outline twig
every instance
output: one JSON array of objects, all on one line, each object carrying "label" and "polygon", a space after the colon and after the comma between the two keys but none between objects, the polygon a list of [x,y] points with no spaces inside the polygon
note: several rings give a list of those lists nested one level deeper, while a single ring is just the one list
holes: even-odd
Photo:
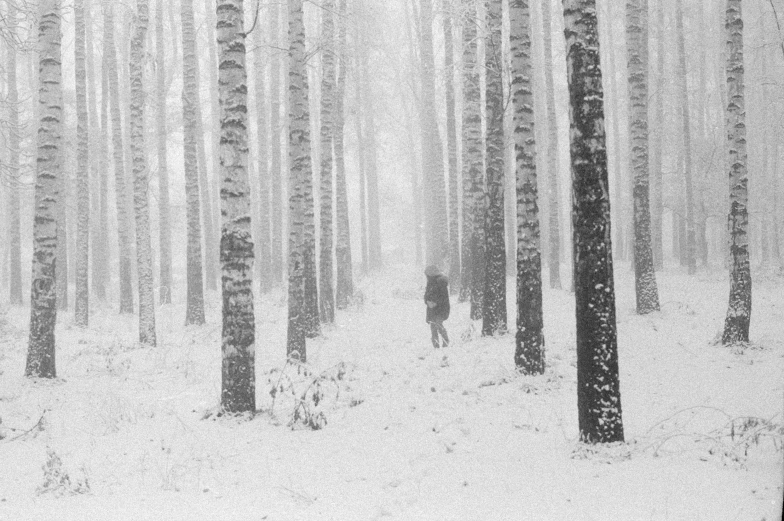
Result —
[{"label": "twig", "polygon": [[5,441],[7,442],[11,442],[23,437],[35,430],[36,428],[40,428],[45,415],[49,411],[46,408],[37,422],[31,428],[16,436]]}]

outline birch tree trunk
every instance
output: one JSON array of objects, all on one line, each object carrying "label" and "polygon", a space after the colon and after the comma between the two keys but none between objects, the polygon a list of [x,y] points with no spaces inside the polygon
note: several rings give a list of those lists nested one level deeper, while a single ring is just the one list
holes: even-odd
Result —
[{"label": "birch tree trunk", "polygon": [[306,250],[306,178],[312,177],[312,166],[310,152],[310,137],[309,106],[305,65],[305,37],[303,15],[303,0],[288,0],[290,50],[289,51],[289,156],[290,173],[289,206],[288,317],[287,356],[302,363],[306,362],[306,338],[309,332],[308,306],[306,292],[306,273],[309,254]]},{"label": "birch tree trunk", "polygon": [[84,0],[75,0],[74,6],[75,22],[75,39],[74,43],[77,128],[77,234],[76,261],[75,316],[76,327],[87,327],[89,322],[89,288],[88,284],[89,270],[90,198],[89,163],[89,123],[87,107],[87,77],[85,59],[85,11]]},{"label": "birch tree trunk", "polygon": [[[314,338],[320,335],[320,327],[317,273],[318,269],[316,254],[317,245],[316,240],[314,183],[314,178],[311,152],[309,90],[306,63],[304,12],[300,9],[301,21],[294,25],[301,25],[301,32],[291,32],[291,10],[289,21],[290,37],[301,37],[303,54],[299,66],[302,71],[302,94],[305,100],[304,104],[305,122],[308,130],[307,145],[305,152],[309,157],[307,168],[303,170],[304,210],[304,273],[305,320],[306,334],[308,338]],[[291,72],[289,78],[291,82]]]},{"label": "birch tree trunk", "polygon": [[88,94],[91,141],[91,166],[93,171],[92,182],[97,185],[93,195],[93,206],[96,214],[93,220],[92,257],[91,271],[92,275],[92,292],[100,302],[106,301],[106,289],[109,278],[108,265],[109,267],[108,221],[109,203],[108,198],[109,140],[111,136],[108,125],[109,98],[106,53],[102,53],[100,81],[101,88],[100,109],[98,105],[96,65],[94,56],[95,42],[93,27],[93,17],[91,10],[92,0],[86,0],[86,40],[88,44],[87,60],[88,80]]},{"label": "birch tree trunk", "polygon": [[[22,290],[21,251],[20,189],[20,155],[21,129],[19,123],[19,100],[17,80],[17,70],[16,47],[9,44],[6,48],[7,54],[7,63],[9,146],[9,165],[11,172],[11,177],[8,187],[8,205],[7,216],[9,227],[9,302],[14,305],[19,305],[23,303]],[[7,16],[9,21],[8,30],[15,31],[17,24],[17,11],[14,3],[9,1]]]},{"label": "birch tree trunk", "polygon": [[653,253],[651,243],[651,221],[649,191],[648,118],[648,0],[628,0],[626,7],[627,22],[628,92],[630,106],[629,115],[629,126],[631,130],[631,164],[634,174],[633,202],[634,206],[634,264],[637,313],[643,315],[659,310],[659,300],[653,261]]},{"label": "birch tree trunk", "polygon": [[730,296],[722,340],[724,345],[748,342],[752,303],[752,283],[750,265],[748,229],[748,187],[745,104],[744,53],[744,42],[742,9],[740,0],[728,0],[726,9],[727,63],[726,67],[728,96],[728,104],[726,112],[726,128],[728,140],[730,201],[729,219],[731,264],[730,269]]},{"label": "birch tree trunk", "polygon": [[255,40],[254,44],[256,48],[254,54],[256,113],[257,142],[258,152],[258,177],[256,185],[258,192],[259,207],[258,212],[258,222],[254,227],[257,231],[256,252],[258,257],[256,270],[260,277],[260,289],[263,294],[270,291],[273,285],[271,249],[270,204],[270,173],[268,167],[269,154],[266,109],[266,101],[264,48],[263,31],[262,27],[258,26],[253,31]]},{"label": "birch tree trunk", "polygon": [[56,207],[58,200],[58,179],[62,174],[62,79],[61,56],[61,13],[59,0],[41,0],[39,4],[38,31],[39,67],[39,121],[37,147],[37,169],[35,191],[35,218],[33,222],[33,250],[31,292],[31,313],[29,339],[25,373],[26,377],[56,378],[55,354],[55,328],[57,312],[55,279],[56,275],[57,232]]},{"label": "birch tree trunk", "polygon": [[573,202],[574,263],[577,333],[578,420],[581,441],[588,443],[604,443],[624,441],[619,383],[615,304],[606,142],[604,126],[604,104],[595,0],[564,0],[567,72],[570,98],[570,129]]},{"label": "birch tree trunk", "polygon": [[528,0],[511,0],[509,6],[510,30],[510,46],[512,62],[512,91],[514,106],[514,130],[516,162],[517,234],[517,323],[515,361],[516,367],[525,374],[543,374],[545,367],[543,325],[541,266],[541,249],[536,162],[536,148],[534,126],[534,101],[532,87],[531,31],[530,8]]},{"label": "birch tree trunk", "polygon": [[123,130],[120,109],[120,93],[118,73],[117,54],[114,39],[115,28],[114,23],[114,3],[104,0],[104,51],[108,57],[106,62],[112,119],[112,136],[118,230],[118,244],[120,291],[120,313],[133,313],[134,309],[131,269],[131,255],[132,251],[130,211],[128,203],[124,157]]},{"label": "birch tree trunk", "polygon": [[486,85],[486,145],[487,207],[484,224],[485,228],[486,269],[484,291],[482,334],[486,336],[504,333],[507,329],[506,288],[506,262],[504,212],[504,171],[505,167],[503,117],[504,107],[502,77],[502,9],[501,0],[488,0],[486,17],[487,31],[485,51]]},{"label": "birch tree trunk", "polygon": [[[361,61],[362,74],[361,74],[364,103],[362,114],[365,119],[365,127],[367,142],[367,169],[366,173],[368,232],[368,267],[372,270],[377,270],[381,268],[383,263],[380,224],[380,217],[377,156],[378,152],[376,132],[375,114],[376,110],[374,106],[376,97],[372,91],[369,51],[372,47],[365,42],[359,50]],[[362,4],[365,23],[375,18],[372,12],[368,12],[364,0],[359,0]]]},{"label": "birch tree trunk", "polygon": [[[58,180],[58,194],[56,211],[57,231],[58,238],[57,245],[56,280],[57,306],[59,310],[67,311],[69,307],[69,252],[68,227],[69,187],[68,162],[66,158],[68,149],[64,146],[68,135],[67,113],[63,110],[61,124],[62,131],[61,154],[60,162],[61,174]],[[60,107],[63,106],[61,93]]]},{"label": "birch tree trunk", "polygon": [[159,221],[159,249],[160,289],[159,300],[161,304],[171,304],[172,281],[171,222],[167,149],[167,106],[166,99],[168,91],[166,83],[166,64],[165,51],[163,5],[164,0],[158,0],[156,6],[156,59],[157,63],[156,74],[156,128],[159,189],[158,207]]},{"label": "birch tree trunk", "polygon": [[444,265],[449,259],[449,233],[448,228],[446,190],[444,182],[444,169],[441,140],[438,129],[435,94],[435,60],[433,52],[432,15],[432,0],[422,0],[420,11],[420,71],[422,86],[422,122],[424,186],[426,206],[425,224],[426,228],[426,264]]},{"label": "birch tree trunk", "polygon": [[200,209],[200,182],[197,145],[197,133],[198,123],[196,107],[199,103],[197,77],[198,73],[194,29],[193,0],[182,0],[181,13],[183,59],[183,85],[182,98],[183,120],[183,148],[186,200],[187,242],[186,253],[186,279],[187,285],[186,324],[201,324],[205,323],[204,308],[204,286],[203,280]]},{"label": "birch tree trunk", "polygon": [[663,155],[664,133],[664,93],[665,83],[664,76],[665,34],[664,0],[657,0],[657,65],[654,124],[655,128],[651,165],[652,170],[650,202],[651,214],[651,231],[654,266],[654,270],[661,270],[664,266],[662,217],[663,211]]},{"label": "birch tree trunk", "polygon": [[220,107],[220,148],[221,208],[222,222],[220,252],[222,275],[223,320],[222,331],[222,382],[221,405],[223,410],[234,413],[255,411],[255,328],[253,286],[254,249],[251,232],[251,203],[248,171],[247,85],[245,37],[243,23],[243,0],[217,0],[217,37],[219,48],[218,78]]},{"label": "birch tree trunk", "polygon": [[148,0],[137,0],[137,14],[133,38],[131,42],[131,54],[129,64],[131,95],[130,123],[131,127],[131,144],[134,178],[134,196],[139,304],[139,340],[142,345],[156,346],[153,268],[149,212],[148,187],[149,180],[145,144],[145,119],[144,66],[145,46],[149,17]]},{"label": "birch tree trunk", "polygon": [[334,127],[335,69],[334,27],[333,15],[336,6],[334,0],[325,0],[322,6],[322,32],[321,36],[322,48],[321,114],[321,124],[320,215],[321,232],[320,237],[320,275],[319,279],[320,317],[322,322],[333,323],[335,306],[333,287],[333,171],[332,167],[333,155],[332,151]]},{"label": "birch tree trunk", "polygon": [[339,69],[338,70],[335,103],[334,133],[333,137],[335,161],[336,239],[335,251],[336,265],[336,294],[335,298],[337,310],[347,308],[353,294],[353,281],[351,247],[346,179],[344,143],[345,115],[344,105],[345,101],[348,59],[346,57],[346,0],[338,0],[338,16],[337,27],[338,35],[337,52]]},{"label": "birch tree trunk", "polygon": [[449,247],[450,251],[449,268],[450,292],[457,295],[460,290],[461,274],[460,243],[459,222],[458,175],[456,108],[454,81],[454,56],[452,26],[452,10],[450,0],[443,0],[443,11],[444,21],[443,25],[444,41],[444,62],[447,134],[448,178],[449,191],[448,195],[449,205]]},{"label": "birch tree trunk", "polygon": [[193,109],[195,113],[194,120],[200,196],[200,206],[202,222],[202,231],[204,242],[204,276],[207,289],[212,290],[217,290],[218,268],[217,264],[218,258],[218,242],[215,237],[217,213],[213,211],[213,196],[208,173],[210,166],[207,159],[206,150],[211,142],[210,133],[204,128],[201,97],[200,92],[200,73],[198,40],[194,31],[193,50],[195,57],[193,61],[194,75],[194,91],[195,101]]},{"label": "birch tree trunk", "polygon": [[559,210],[558,154],[558,133],[554,91],[554,60],[552,46],[552,32],[553,28],[551,11],[552,7],[550,0],[542,0],[542,21],[544,36],[545,70],[545,82],[548,129],[547,148],[546,152],[548,173],[548,191],[549,213],[548,217],[549,235],[549,284],[552,289],[561,289],[562,285],[560,274],[561,240]]},{"label": "birch tree trunk", "polygon": [[[354,65],[355,108],[354,113],[356,138],[357,142],[357,160],[359,184],[360,244],[361,273],[367,275],[369,268],[367,201],[367,144],[363,114],[365,107],[362,85],[363,68],[357,52],[356,61]],[[357,24],[354,35],[355,46],[365,45],[361,41],[360,31]]]},{"label": "birch tree trunk", "polygon": [[485,239],[484,220],[486,211],[481,111],[480,80],[478,57],[478,32],[477,27],[479,23],[476,0],[463,0],[465,16],[463,23],[463,100],[462,123],[463,231],[463,277],[461,289],[470,301],[470,318],[477,321],[482,318],[485,273]]},{"label": "birch tree trunk", "polygon": [[679,88],[682,110],[682,125],[685,180],[686,238],[685,244],[686,248],[685,257],[689,275],[696,273],[696,240],[695,213],[693,187],[693,176],[690,109],[688,79],[686,60],[685,37],[683,19],[683,0],[676,0],[676,22],[678,57],[678,72]]},{"label": "birch tree trunk", "polygon": [[269,7],[270,13],[270,34],[272,50],[270,62],[270,136],[271,148],[270,152],[271,206],[271,219],[272,231],[271,252],[272,260],[271,265],[272,281],[275,288],[282,284],[283,263],[283,205],[281,151],[283,147],[281,140],[281,120],[280,116],[281,106],[281,65],[279,57],[280,39],[280,9],[279,4],[272,2]]}]

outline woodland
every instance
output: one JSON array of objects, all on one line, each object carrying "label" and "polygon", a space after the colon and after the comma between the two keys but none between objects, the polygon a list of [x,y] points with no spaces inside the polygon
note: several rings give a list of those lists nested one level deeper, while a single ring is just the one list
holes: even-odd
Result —
[{"label": "woodland", "polygon": [[[784,0],[0,0],[0,463],[0,519],[306,519],[624,519],[782,519],[784,468]],[[447,341],[439,342],[427,299],[436,273],[448,284]]]}]

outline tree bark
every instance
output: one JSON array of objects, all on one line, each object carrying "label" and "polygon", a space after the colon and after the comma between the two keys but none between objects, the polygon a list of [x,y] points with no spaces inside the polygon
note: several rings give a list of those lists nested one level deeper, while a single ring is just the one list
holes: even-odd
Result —
[{"label": "tree bark", "polygon": [[648,0],[628,0],[626,5],[627,23],[628,93],[630,106],[629,115],[629,126],[631,130],[631,164],[634,174],[633,202],[634,206],[634,264],[637,313],[643,315],[659,310],[659,301],[653,259],[653,253],[651,243],[651,221],[649,191],[649,166],[648,143],[649,136],[648,117]]},{"label": "tree bark", "polygon": [[752,304],[752,282],[750,266],[748,231],[748,183],[745,112],[744,43],[742,9],[740,0],[728,0],[726,12],[727,60],[727,76],[728,102],[726,114],[726,130],[728,139],[730,202],[729,220],[731,265],[730,270],[730,294],[722,341],[726,345],[748,342]]},{"label": "tree bark", "polygon": [[166,99],[168,91],[166,83],[166,68],[163,12],[163,0],[158,0],[156,6],[156,28],[155,32],[156,42],[156,128],[159,189],[158,207],[159,219],[159,247],[160,291],[159,298],[161,304],[171,304],[172,281],[171,222],[167,152],[167,106]]},{"label": "tree bark", "polygon": [[270,137],[271,147],[270,154],[271,204],[271,220],[272,230],[271,253],[272,258],[271,269],[273,286],[278,287],[282,284],[283,262],[283,205],[281,151],[283,147],[281,140],[281,121],[280,117],[281,105],[280,89],[282,80],[281,75],[281,67],[278,48],[283,47],[280,43],[280,9],[279,4],[273,2],[269,7],[270,11],[270,28],[269,32],[273,49],[270,60]]},{"label": "tree bark", "polygon": [[303,17],[303,0],[288,0],[289,18],[289,126],[290,181],[289,198],[289,265],[287,356],[302,363],[306,362],[306,339],[309,333],[309,324],[306,281],[306,273],[309,254],[306,250],[306,177],[312,177],[312,167],[310,151],[310,137],[309,106],[305,65],[305,31]]},{"label": "tree bark", "polygon": [[461,286],[465,298],[470,300],[470,318],[477,321],[482,318],[485,272],[485,237],[484,222],[486,207],[484,188],[484,171],[481,111],[480,80],[478,57],[478,20],[476,0],[463,0],[465,18],[463,22],[463,100],[462,123],[463,233],[463,278]]},{"label": "tree bark", "polygon": [[197,146],[197,125],[198,121],[196,106],[200,103],[198,93],[195,38],[194,29],[193,0],[182,0],[181,13],[183,59],[183,85],[182,98],[183,120],[183,148],[186,200],[187,242],[186,253],[186,275],[187,289],[186,312],[186,324],[201,324],[205,323],[204,308],[204,289],[202,265],[202,247],[201,243],[202,227],[200,219],[200,182]]},{"label": "tree bark", "polygon": [[257,25],[253,30],[255,41],[254,61],[255,81],[257,144],[257,160],[258,168],[256,186],[258,193],[258,222],[253,226],[257,233],[255,240],[257,260],[256,265],[260,280],[260,289],[262,293],[267,293],[272,289],[274,277],[272,272],[270,210],[270,174],[268,166],[269,153],[266,108],[266,74],[264,56],[263,28]]},{"label": "tree bark", "polygon": [[129,64],[131,95],[130,123],[131,127],[131,144],[134,179],[134,200],[136,231],[136,242],[139,303],[139,340],[141,345],[156,346],[153,268],[149,212],[148,187],[149,180],[145,144],[145,117],[144,66],[145,46],[149,17],[148,0],[137,0],[137,13],[133,38],[131,42],[131,54]]},{"label": "tree bark", "polygon": [[432,18],[432,0],[422,0],[420,11],[420,72],[422,87],[422,130],[424,183],[423,183],[426,205],[425,225],[426,229],[426,264],[444,265],[449,259],[449,241],[447,215],[446,189],[444,183],[444,169],[441,140],[438,128],[435,95],[435,61],[433,51]]},{"label": "tree bark", "polygon": [[30,329],[25,373],[26,377],[56,378],[55,352],[55,328],[57,313],[56,296],[57,231],[56,208],[58,201],[58,177],[62,175],[62,111],[61,17],[60,0],[40,0],[39,4],[38,31],[39,66],[39,120],[37,150],[37,168],[35,192],[35,218],[33,222],[33,246]]},{"label": "tree bark", "polygon": [[322,47],[321,115],[320,144],[321,148],[320,183],[320,222],[321,226],[320,243],[320,274],[319,281],[320,317],[322,322],[334,323],[335,304],[333,288],[333,157],[332,151],[334,130],[335,66],[334,24],[333,15],[336,6],[334,0],[325,0],[322,6],[322,31],[321,35]]},{"label": "tree bark", "polygon": [[[12,45],[6,45],[7,57],[7,84],[9,139],[9,165],[11,177],[8,184],[8,205],[7,216],[9,227],[9,302],[14,305],[22,305],[23,301],[22,290],[20,196],[20,159],[21,129],[19,123],[19,97],[18,93],[16,47]],[[17,26],[17,12],[15,3],[9,1],[7,15],[9,31],[15,31]]]},{"label": "tree bark", "polygon": [[652,173],[650,186],[651,232],[654,266],[655,270],[661,270],[664,266],[662,217],[663,211],[663,156],[664,134],[664,94],[665,82],[664,77],[665,33],[664,0],[657,0],[657,64],[654,123],[655,127],[651,164]]},{"label": "tree bark", "polygon": [[75,324],[79,327],[87,327],[89,322],[89,288],[88,284],[89,270],[90,199],[89,160],[89,123],[87,107],[87,77],[85,59],[85,11],[84,0],[76,0],[74,4],[75,24],[75,38],[74,42],[77,127],[77,235],[76,260],[75,315]]},{"label": "tree bark", "polygon": [[545,70],[545,82],[548,129],[548,144],[546,152],[549,184],[548,191],[549,212],[548,216],[549,234],[549,284],[552,289],[561,289],[562,285],[560,274],[561,240],[559,210],[558,154],[558,133],[554,89],[554,60],[552,46],[552,32],[553,28],[551,11],[552,7],[549,0],[542,0],[542,20],[544,36]]},{"label": "tree bark", "polygon": [[696,273],[696,238],[692,155],[690,105],[689,101],[685,43],[685,35],[683,21],[683,0],[676,0],[676,22],[678,57],[678,74],[682,111],[682,125],[685,179],[685,202],[686,224],[685,259],[689,275]]},{"label": "tree bark", "polygon": [[461,271],[459,217],[458,181],[460,177],[458,173],[456,107],[454,80],[454,56],[452,26],[451,0],[443,0],[443,10],[444,22],[443,26],[444,40],[444,70],[445,80],[447,152],[448,159],[449,241],[449,268],[450,292],[457,295],[460,291]]},{"label": "tree bark", "polygon": [[207,290],[216,290],[218,277],[218,242],[215,237],[217,213],[214,209],[213,193],[208,172],[210,168],[205,151],[211,142],[211,133],[204,128],[204,124],[200,91],[200,71],[198,42],[194,29],[193,51],[195,57],[192,62],[194,70],[193,88],[195,102],[193,108],[195,115],[194,120],[200,197],[201,223],[204,242],[204,277]]},{"label": "tree bark", "polygon": [[[372,89],[369,52],[371,45],[362,45],[359,51],[361,60],[362,76],[361,74],[364,105],[362,113],[365,119],[365,128],[367,143],[367,169],[366,173],[368,234],[368,267],[372,270],[378,270],[383,266],[380,224],[380,212],[377,149],[377,144],[374,102],[376,98]],[[358,0],[361,2],[365,20],[371,20],[375,18],[372,12],[368,12],[367,6],[363,0]]]},{"label": "tree bark", "polygon": [[512,79],[511,85],[514,105],[514,137],[516,164],[517,253],[516,257],[517,287],[517,320],[515,366],[525,374],[543,374],[545,367],[543,324],[541,265],[541,245],[536,164],[536,148],[534,126],[534,102],[532,85],[531,30],[530,5],[527,0],[511,0],[509,6]]},{"label": "tree bark", "polygon": [[251,204],[248,174],[247,86],[245,34],[243,20],[243,0],[217,0],[217,39],[219,47],[218,77],[220,110],[220,149],[221,207],[222,223],[220,249],[223,310],[222,339],[222,380],[221,409],[232,413],[255,412],[255,329],[253,283],[254,248],[251,231]]},{"label": "tree bark", "polygon": [[339,70],[338,70],[335,100],[335,119],[333,140],[335,161],[336,239],[335,249],[336,267],[337,276],[335,302],[337,309],[346,309],[354,293],[353,284],[352,262],[345,164],[344,139],[345,120],[344,109],[348,61],[346,57],[346,0],[338,0],[338,9],[339,15],[337,20],[338,40],[337,49]]},{"label": "tree bark", "polygon": [[484,222],[486,259],[483,310],[483,321],[482,334],[486,336],[504,333],[507,329],[506,288],[506,263],[504,215],[504,169],[505,168],[503,118],[504,107],[502,77],[502,13],[501,0],[488,0],[486,17],[487,33],[485,48],[486,88],[486,150],[487,208]]},{"label": "tree bark", "polygon": [[120,109],[120,92],[118,72],[117,53],[114,40],[115,27],[114,22],[114,6],[109,0],[104,0],[104,51],[108,57],[106,62],[111,110],[113,152],[118,230],[118,244],[120,291],[120,313],[134,313],[131,265],[131,258],[132,250],[131,239],[132,233],[127,193],[124,157],[125,153],[123,141],[123,133]]},{"label": "tree bark", "polygon": [[619,442],[624,440],[619,383],[615,304],[606,141],[604,126],[604,96],[601,73],[595,0],[564,0],[567,72],[570,98],[570,138],[573,199],[573,227],[577,341],[578,413],[580,440],[587,443]]}]

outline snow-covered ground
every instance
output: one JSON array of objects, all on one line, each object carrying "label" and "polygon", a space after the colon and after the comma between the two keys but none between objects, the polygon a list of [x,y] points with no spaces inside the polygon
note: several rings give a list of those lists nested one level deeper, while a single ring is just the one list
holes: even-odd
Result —
[{"label": "snow-covered ground", "polygon": [[[72,326],[72,314],[63,316],[58,331],[58,380],[33,382],[23,378],[28,309],[12,309],[0,315],[0,501],[0,520],[46,519],[219,520],[422,520],[775,520],[781,515],[784,375],[784,278],[756,275],[752,334],[755,345],[739,353],[713,344],[723,322],[728,291],[725,273],[703,273],[692,279],[674,270],[659,275],[662,312],[641,318],[633,313],[633,282],[627,265],[616,266],[622,402],[626,444],[588,448],[577,443],[574,299],[567,291],[545,291],[548,372],[539,378],[516,375],[513,366],[513,336],[484,340],[472,329],[467,304],[453,305],[453,316],[446,324],[454,342],[448,349],[432,349],[421,296],[425,278],[416,269],[400,266],[358,284],[365,298],[308,345],[309,368],[285,366],[285,310],[281,293],[260,299],[257,309],[257,400],[260,411],[253,419],[216,416],[220,387],[219,296],[211,295],[208,325],[183,328],[183,306],[164,306],[158,313],[159,348],[137,349],[135,318],[97,310],[87,332]],[[513,284],[509,280],[510,318],[513,314]],[[290,424],[298,402],[300,420]],[[306,428],[307,419],[322,429]]]}]

